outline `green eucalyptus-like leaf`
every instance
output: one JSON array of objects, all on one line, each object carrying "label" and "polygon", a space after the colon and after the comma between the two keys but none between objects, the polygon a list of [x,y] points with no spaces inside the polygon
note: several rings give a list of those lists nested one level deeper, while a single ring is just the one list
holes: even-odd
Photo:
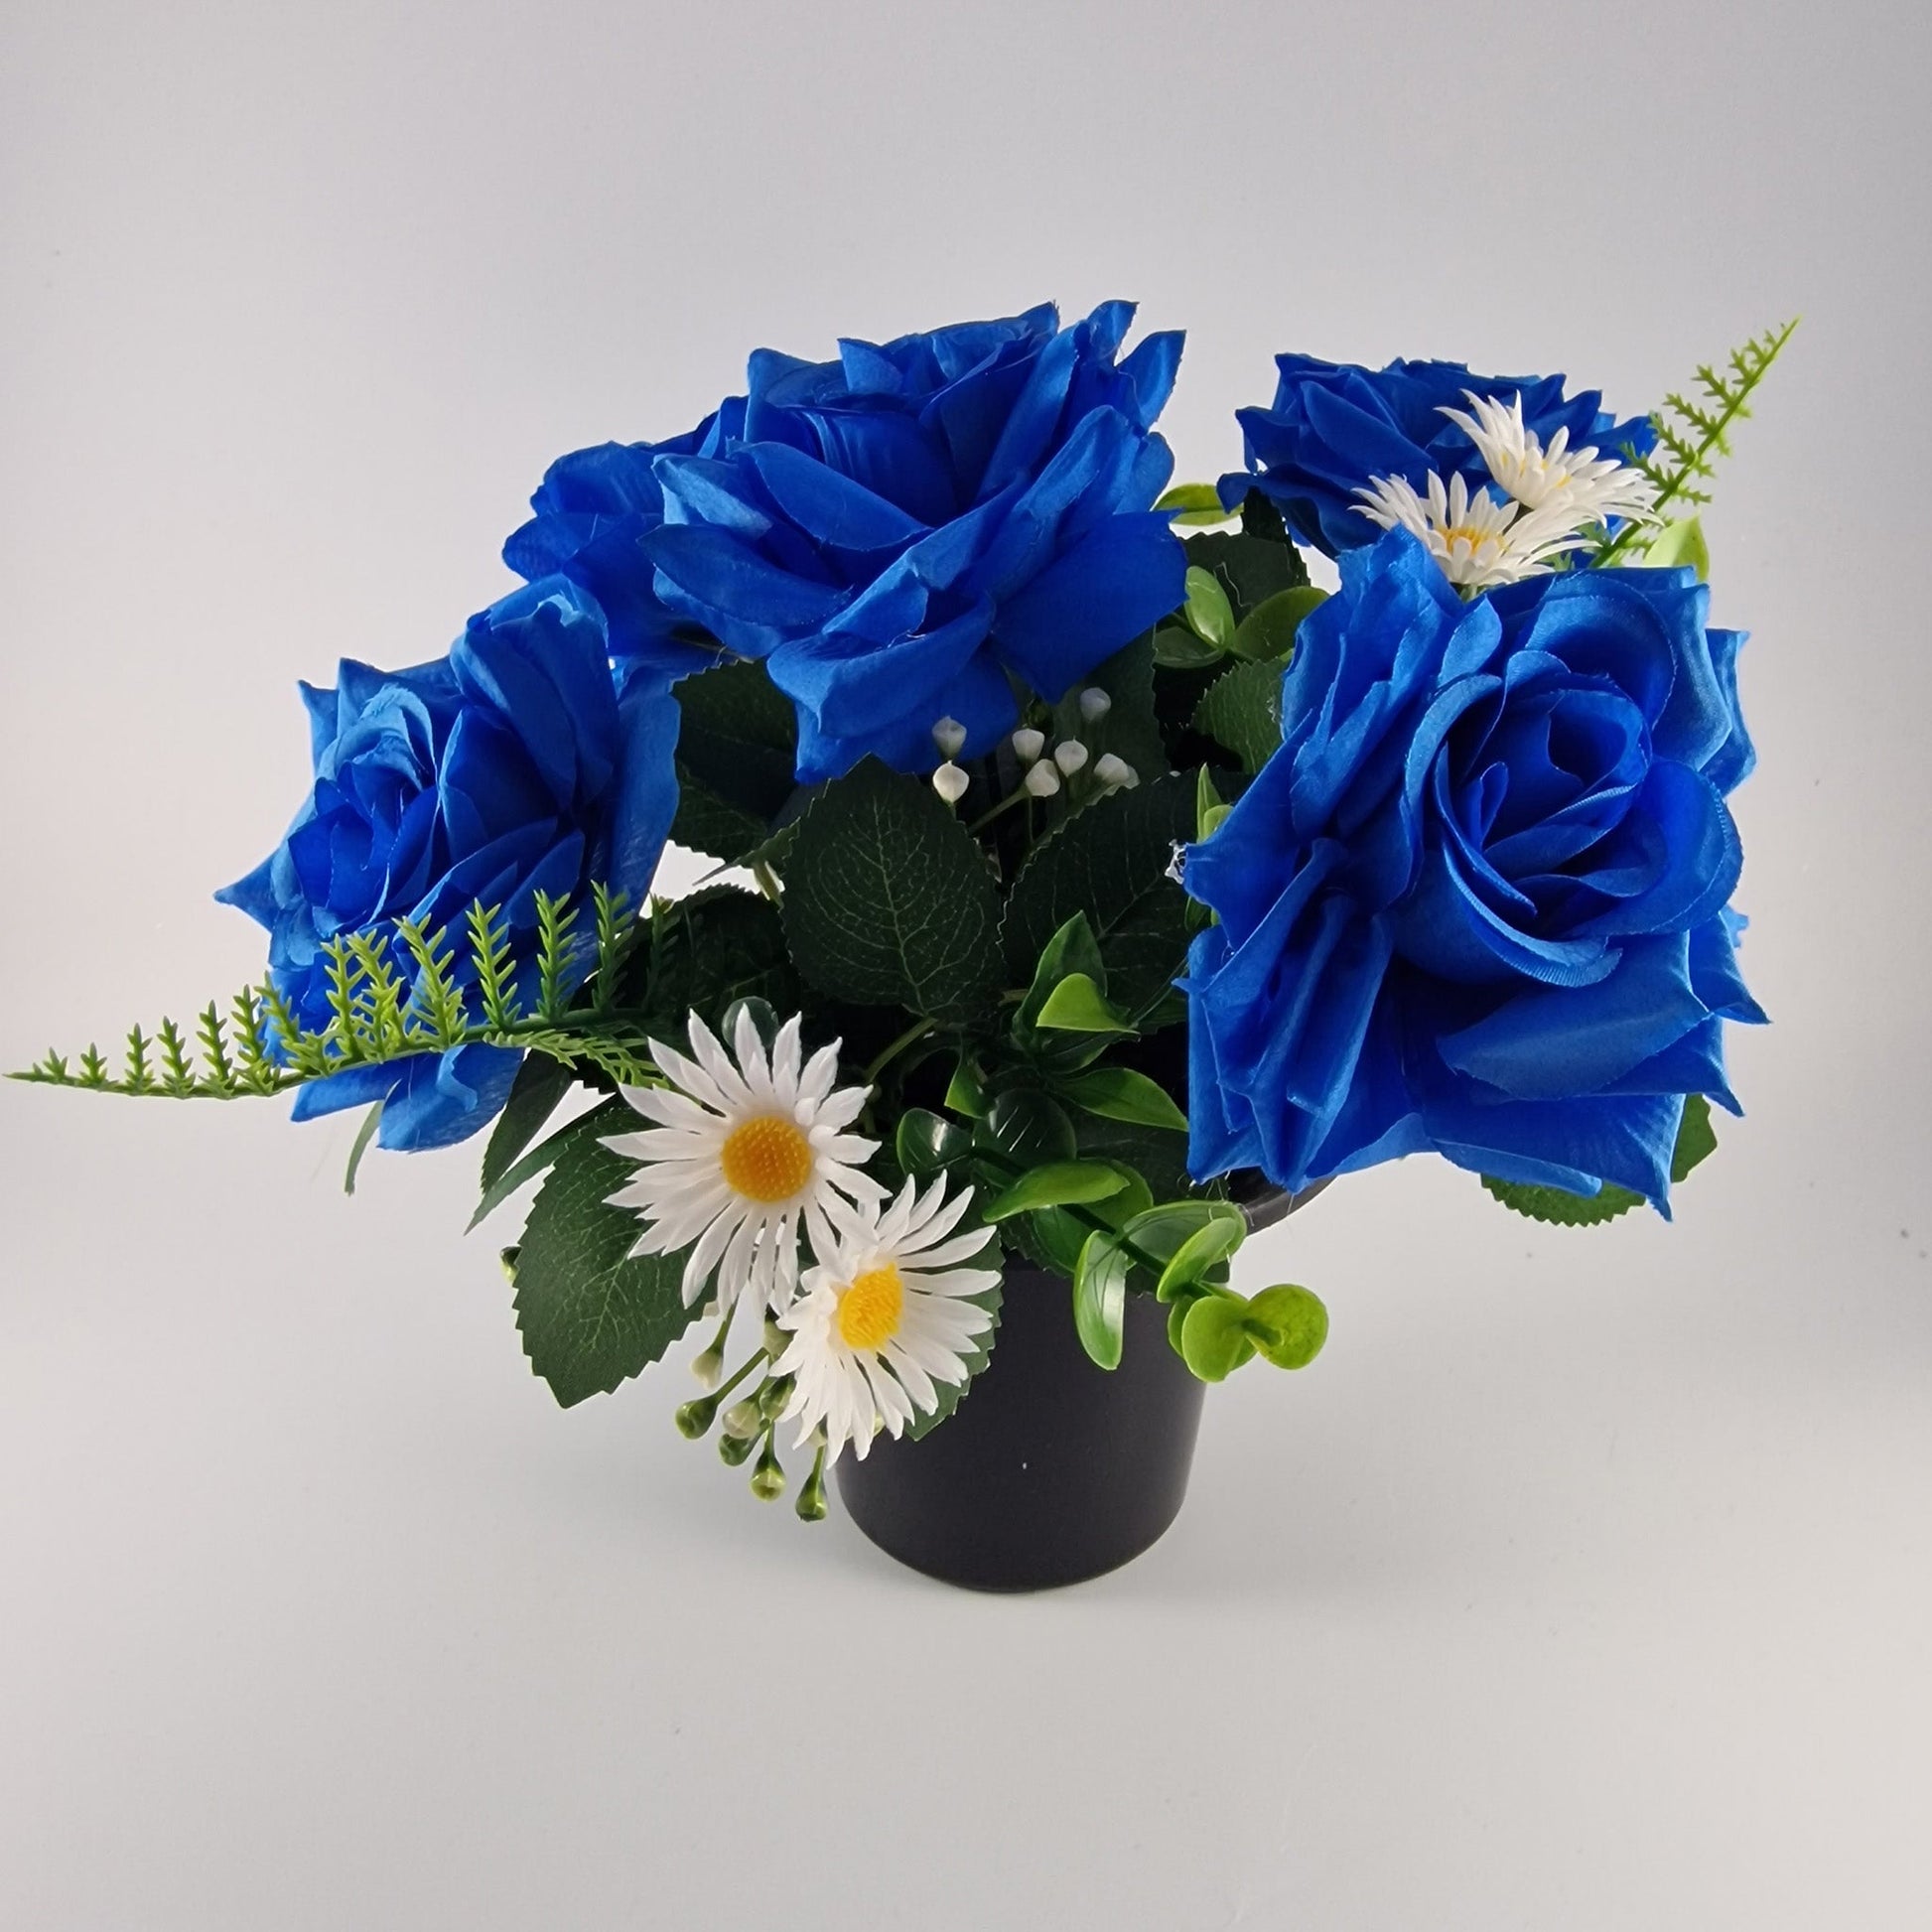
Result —
[{"label": "green eucalyptus-like leaf", "polygon": [[697,1312],[681,1299],[682,1255],[629,1257],[639,1228],[635,1215],[608,1203],[633,1168],[603,1144],[602,1138],[636,1118],[617,1099],[570,1124],[525,1227],[514,1261],[515,1312],[527,1357],[566,1408],[596,1393],[611,1391],[657,1359],[683,1334]]},{"label": "green eucalyptus-like leaf", "polygon": [[1221,1381],[1255,1354],[1255,1343],[1244,1327],[1247,1305],[1240,1297],[1209,1294],[1189,1304],[1179,1323],[1180,1352],[1187,1367],[1199,1380],[1212,1383]]},{"label": "green eucalyptus-like leaf", "polygon": [[1127,1184],[1127,1175],[1111,1166],[1093,1162],[1063,1161],[1035,1168],[979,1210],[987,1223],[996,1223],[1018,1214],[1049,1207],[1095,1202],[1121,1192]]},{"label": "green eucalyptus-like leaf", "polygon": [[1238,1216],[1231,1218],[1217,1216],[1187,1235],[1175,1249],[1163,1270],[1155,1291],[1159,1299],[1172,1300],[1177,1291],[1203,1281],[1211,1270],[1228,1260],[1241,1246],[1247,1230]]},{"label": "green eucalyptus-like leaf", "polygon": [[1259,1354],[1277,1367],[1293,1370],[1306,1366],[1318,1354],[1325,1340],[1329,1326],[1327,1311],[1319,1299],[1301,1286],[1284,1284],[1265,1289],[1248,1302],[1243,1327]]},{"label": "green eucalyptus-like leaf", "polygon": [[1080,1251],[1073,1278],[1073,1307],[1076,1330],[1085,1352],[1100,1368],[1117,1369],[1123,1352],[1125,1300],[1131,1259],[1116,1233],[1097,1231],[1089,1234]]},{"label": "green eucalyptus-like leaf", "polygon": [[1235,514],[1222,506],[1216,484],[1200,483],[1190,483],[1173,485],[1155,502],[1154,510],[1168,512],[1177,526],[1192,526],[1225,523]]},{"label": "green eucalyptus-like leaf", "polygon": [[993,1002],[1001,977],[998,895],[977,842],[928,785],[869,759],[822,790],[801,819],[787,859],[783,922],[797,968],[822,992],[858,1005],[897,1005],[937,1020],[969,1020]]}]

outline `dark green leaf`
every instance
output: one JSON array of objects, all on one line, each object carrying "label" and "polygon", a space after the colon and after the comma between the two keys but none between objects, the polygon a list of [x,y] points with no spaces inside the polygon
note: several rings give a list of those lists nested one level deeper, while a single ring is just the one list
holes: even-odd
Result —
[{"label": "dark green leaf", "polygon": [[1256,1345],[1243,1326],[1248,1305],[1237,1296],[1208,1295],[1192,1302],[1180,1321],[1180,1350],[1187,1367],[1200,1381],[1219,1382],[1254,1355]]},{"label": "dark green leaf", "polygon": [[684,1255],[626,1258],[639,1230],[635,1215],[607,1203],[632,1171],[631,1165],[603,1145],[601,1136],[622,1130],[636,1118],[621,1101],[612,1101],[570,1125],[551,1173],[534,1201],[515,1262],[515,1307],[526,1355],[563,1407],[614,1389],[654,1361],[687,1329],[697,1311],[684,1305],[680,1290]]},{"label": "dark green leaf", "polygon": [[671,1044],[684,1039],[688,1014],[694,1009],[715,1031],[729,1007],[739,999],[760,998],[778,1011],[793,1012],[800,1006],[797,978],[791,965],[777,908],[760,895],[722,885],[652,908],[648,940],[633,949],[621,980],[617,1004],[645,1010],[648,1030]]},{"label": "dark green leaf", "polygon": [[767,838],[771,823],[794,790],[795,717],[790,701],[771,684],[762,664],[735,662],[720,665],[682,681],[677,689],[681,718],[677,757],[681,797],[671,836],[684,845],[738,863]]},{"label": "dark green leaf", "polygon": [[1077,1125],[1078,1152],[1081,1159],[1109,1160],[1133,1169],[1147,1178],[1157,1201],[1184,1196],[1192,1187],[1186,1169],[1187,1140],[1170,1130],[1099,1117],[1083,1111]]},{"label": "dark green leaf", "polygon": [[1702,1093],[1687,1096],[1673,1155],[1671,1176],[1674,1183],[1684,1181],[1691,1172],[1716,1150],[1717,1144],[1710,1102]]},{"label": "dark green leaf", "polygon": [[[1051,739],[1075,739],[1086,745],[1094,761],[1110,753],[1122,759],[1146,780],[1164,771],[1168,763],[1156,708],[1154,672],[1155,659],[1154,636],[1150,631],[1134,641],[1075,684],[1054,708]],[[1086,720],[1079,708],[1080,693],[1094,687],[1106,693],[1111,706],[1100,720]]]},{"label": "dark green leaf", "polygon": [[1106,1118],[1185,1133],[1188,1119],[1164,1088],[1144,1074],[1128,1068],[1105,1065],[1060,1080],[1058,1091],[1082,1110]]},{"label": "dark green leaf", "polygon": [[830,996],[860,1004],[894,1004],[932,1018],[965,1019],[982,1012],[997,992],[1001,976],[998,894],[977,842],[928,785],[869,759],[850,773],[826,786],[805,813],[787,859],[783,919],[793,957],[805,977]]},{"label": "dark green leaf", "polygon": [[927,1177],[963,1159],[972,1147],[969,1131],[927,1110],[913,1107],[901,1115],[895,1136],[895,1150],[901,1170],[909,1176]]},{"label": "dark green leaf", "polygon": [[1240,759],[1247,771],[1258,772],[1281,744],[1282,665],[1272,662],[1242,662],[1231,667],[1208,688],[1195,712],[1194,727]]},{"label": "dark green leaf", "polygon": [[1109,997],[1125,1011],[1136,1011],[1158,996],[1183,966],[1188,937],[1186,897],[1168,874],[1176,843],[1191,839],[1194,827],[1194,778],[1176,774],[1102,798],[1076,814],[1036,847],[1015,881],[1003,928],[1007,960],[1017,983],[1029,983],[1040,953],[1057,930],[1078,911],[1086,913],[1107,968]]},{"label": "dark green leaf", "polygon": [[1077,1261],[1073,1281],[1073,1307],[1076,1329],[1085,1352],[1101,1369],[1117,1369],[1122,1356],[1125,1297],[1131,1262],[1117,1235],[1096,1230],[1087,1237]]},{"label": "dark green leaf", "polygon": [[[553,1166],[579,1122],[568,1122],[513,1162],[484,1189],[466,1227],[466,1232],[472,1231],[520,1188]],[[632,1126],[644,1125],[636,1115],[629,1114]]]},{"label": "dark green leaf", "polygon": [[483,1159],[481,1180],[485,1191],[493,1185],[535,1139],[569,1090],[575,1077],[570,1067],[545,1053],[529,1052],[523,1058],[503,1110],[492,1131]]},{"label": "dark green leaf", "polygon": [[1152,651],[1154,662],[1166,668],[1187,670],[1204,668],[1222,663],[1225,654],[1213,645],[1204,642],[1186,625],[1170,623],[1159,626],[1153,634]]},{"label": "dark green leaf", "polygon": [[1293,1285],[1279,1285],[1264,1290],[1249,1302],[1243,1327],[1259,1353],[1274,1365],[1286,1369],[1304,1368],[1320,1351],[1328,1331],[1328,1313],[1323,1304],[1307,1289]]},{"label": "dark green leaf", "polygon": [[1073,1161],[1050,1163],[1031,1170],[980,1210],[987,1223],[995,1223],[1020,1213],[1055,1206],[1099,1201],[1124,1191],[1129,1177],[1111,1166]]},{"label": "dark green leaf", "polygon": [[1485,1175],[1481,1177],[1483,1186],[1494,1198],[1524,1216],[1550,1225],[1579,1226],[1602,1224],[1641,1204],[1641,1195],[1606,1181],[1597,1195],[1586,1196],[1549,1186],[1512,1182]]},{"label": "dark green leaf", "polygon": [[973,1131],[976,1144],[997,1150],[1025,1169],[1073,1159],[1078,1151],[1073,1126],[1064,1111],[1042,1092],[1033,1088],[1018,1088],[998,1095]]}]

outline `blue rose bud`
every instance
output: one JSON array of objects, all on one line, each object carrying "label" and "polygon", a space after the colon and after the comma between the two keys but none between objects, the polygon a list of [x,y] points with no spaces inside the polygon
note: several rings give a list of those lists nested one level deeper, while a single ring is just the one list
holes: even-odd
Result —
[{"label": "blue rose bud", "polygon": [[1185,856],[1185,889],[1219,915],[1189,954],[1192,1171],[1201,1176],[1253,1165],[1286,1188],[1427,1149],[1483,1173],[1589,1194],[1611,1180],[1666,1206],[1671,1156],[1686,1094],[1703,1093],[1735,1110],[1724,1070],[1722,1022],[1763,1020],[1736,972],[1730,899],[1742,853],[1725,797],[1753,763],[1734,689],[1739,633],[1707,628],[1708,594],[1689,570],[1602,570],[1536,576],[1464,604],[1416,538],[1400,530],[1341,558],[1342,590],[1304,621],[1283,687],[1284,743],[1216,830]]},{"label": "blue rose bud", "polygon": [[1440,412],[1444,407],[1464,408],[1468,393],[1505,401],[1520,394],[1525,424],[1547,447],[1559,429],[1568,431],[1570,448],[1592,444],[1609,458],[1649,454],[1656,437],[1647,417],[1619,423],[1601,410],[1598,391],[1566,395],[1564,376],[1504,377],[1477,375],[1457,362],[1397,359],[1379,371],[1294,353],[1278,355],[1279,387],[1272,407],[1240,410],[1247,469],[1221,479],[1221,499],[1232,508],[1253,487],[1273,502],[1293,536],[1332,556],[1370,544],[1380,532],[1358,509],[1356,492],[1376,478],[1401,477],[1420,491],[1433,471],[1447,482],[1459,474],[1472,491],[1487,487],[1490,479],[1468,435]]},{"label": "blue rose bud", "polygon": [[761,659],[799,711],[798,774],[809,781],[841,773],[870,752],[902,770],[930,770],[939,760],[931,729],[942,718],[965,727],[964,757],[985,753],[1017,722],[1014,684],[1055,700],[1180,601],[1185,558],[1166,516],[1151,509],[1172,472],[1171,453],[1151,428],[1171,390],[1181,347],[1178,334],[1154,335],[1117,361],[1133,308],[1113,302],[1066,329],[1049,306],[1008,320],[964,324],[880,345],[846,341],[836,361],[812,364],[764,349],[752,357],[741,441],[653,461],[664,513],[642,537],[657,600],[742,655]]},{"label": "blue rose bud", "polygon": [[[340,933],[391,931],[398,916],[459,936],[473,902],[504,906],[514,961],[534,956],[537,894],[584,895],[594,881],[623,892],[634,906],[646,892],[675,809],[676,708],[663,679],[632,676],[621,698],[612,678],[603,617],[596,604],[568,580],[553,578],[517,592],[473,619],[447,657],[389,674],[345,658],[334,689],[301,688],[310,716],[315,783],[279,848],[248,876],[217,894],[270,930],[269,971],[299,1019],[318,1030],[330,1022],[325,945]],[[382,1099],[380,1145],[408,1151],[450,1144],[478,1131],[504,1103],[520,1053],[477,1045],[338,1074],[299,1091],[296,1119]]]}]

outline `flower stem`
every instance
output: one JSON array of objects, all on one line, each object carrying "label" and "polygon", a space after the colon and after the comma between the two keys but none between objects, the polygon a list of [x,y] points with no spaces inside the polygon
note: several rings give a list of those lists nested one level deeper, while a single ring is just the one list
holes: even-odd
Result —
[{"label": "flower stem", "polygon": [[976,834],[1000,815],[1016,805],[1028,802],[1032,795],[1021,785],[970,823],[967,830]]},{"label": "flower stem", "polygon": [[933,1019],[928,1018],[919,1020],[893,1040],[868,1064],[862,1076],[863,1082],[870,1087],[882,1071],[902,1051],[930,1033],[937,1024]]}]

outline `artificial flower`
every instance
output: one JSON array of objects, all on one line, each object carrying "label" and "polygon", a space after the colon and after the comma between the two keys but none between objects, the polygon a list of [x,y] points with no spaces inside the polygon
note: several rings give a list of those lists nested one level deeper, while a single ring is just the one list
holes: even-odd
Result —
[{"label": "artificial flower", "polygon": [[860,1170],[879,1144],[846,1131],[862,1112],[870,1089],[834,1086],[839,1066],[837,1041],[803,1060],[798,1017],[781,1026],[768,1053],[749,1010],[740,1009],[734,1033],[735,1059],[695,1012],[688,1019],[690,1057],[655,1042],[649,1050],[668,1086],[622,1086],[623,1098],[654,1126],[609,1138],[607,1146],[640,1166],[610,1202],[636,1211],[645,1221],[631,1251],[634,1255],[671,1254],[690,1246],[682,1277],[682,1298],[690,1306],[715,1277],[718,1304],[729,1314],[748,1286],[759,1307],[776,1311],[788,1302],[798,1281],[798,1235],[803,1218],[851,1201],[877,1202],[886,1190]]},{"label": "artificial flower", "polygon": [[1525,512],[1518,503],[1498,500],[1478,485],[1472,492],[1459,473],[1448,481],[1431,472],[1424,495],[1401,477],[1380,478],[1364,490],[1358,512],[1385,530],[1401,527],[1420,539],[1453,586],[1485,590],[1550,568],[1552,559],[1584,543],[1567,509],[1560,507]]},{"label": "artificial flower", "polygon": [[658,599],[741,655],[762,659],[799,714],[797,775],[808,782],[841,774],[869,753],[901,770],[927,771],[947,756],[932,734],[941,721],[962,727],[965,756],[983,755],[1017,720],[1015,685],[1054,701],[1181,601],[1186,558],[1167,516],[1152,509],[1173,469],[1168,447],[1151,429],[1172,388],[1181,347],[1178,334],[1155,334],[1117,360],[1134,309],[1117,301],[1064,329],[1050,305],[1008,320],[962,324],[878,345],[847,340],[836,360],[815,364],[763,349],[751,358],[742,438],[715,453],[657,457],[652,474],[664,496],[663,521],[642,536]]},{"label": "artificial flower", "polygon": [[1569,425],[1558,425],[1547,445],[1525,421],[1520,393],[1504,401],[1466,391],[1467,411],[1445,406],[1439,412],[1463,430],[1475,447],[1492,482],[1518,503],[1533,511],[1568,511],[1578,529],[1609,524],[1612,519],[1649,518],[1653,513],[1655,485],[1634,466],[1600,456],[1593,444],[1571,450]]},{"label": "artificial flower", "polygon": [[1589,1194],[1610,1180],[1665,1206],[1684,1096],[1700,1092],[1735,1110],[1724,1069],[1723,1021],[1763,1019],[1736,972],[1730,897],[1742,857],[1725,798],[1753,762],[1734,689],[1738,632],[1707,628],[1709,594],[1689,570],[1589,570],[1532,577],[1463,603],[1419,541],[1400,529],[1342,560],[1342,590],[1303,621],[1283,689],[1283,744],[1212,835],[1185,854],[1184,888],[1219,916],[1190,950],[1190,1166],[1198,1177],[1256,1165],[1286,1189],[1429,1148],[1483,1173]]},{"label": "artificial flower", "polygon": [[[676,808],[677,710],[662,681],[637,680],[620,696],[612,681],[602,613],[573,583],[554,577],[514,593],[474,618],[447,657],[389,674],[345,658],[335,688],[301,687],[311,726],[314,785],[279,848],[248,876],[216,894],[270,929],[269,971],[298,1021],[317,1030],[330,1024],[327,942],[349,933],[392,934],[397,917],[457,933],[475,901],[503,908],[512,965],[526,964],[536,949],[538,893],[587,898],[594,881],[642,902]],[[503,1105],[521,1054],[501,1047],[474,1045],[352,1069],[300,1089],[296,1119],[381,1100],[380,1145],[408,1151],[447,1145],[481,1129]]]},{"label": "artificial flower", "polygon": [[896,1438],[919,1415],[936,1411],[939,1387],[964,1385],[995,1317],[979,1300],[1001,1282],[998,1268],[969,1265],[987,1253],[990,1236],[983,1227],[954,1233],[973,1202],[970,1188],[947,1199],[942,1178],[919,1193],[909,1178],[885,1211],[855,1212],[835,1202],[813,1234],[814,1266],[805,1272],[800,1298],[777,1319],[792,1337],[771,1371],[796,1380],[782,1419],[797,1421],[800,1446],[822,1431],[830,1459],[849,1443],[862,1460],[880,1428]]},{"label": "artificial flower", "polygon": [[1457,362],[1398,359],[1379,370],[1298,354],[1278,355],[1278,391],[1271,407],[1240,410],[1247,468],[1221,480],[1221,497],[1231,508],[1251,489],[1258,489],[1276,506],[1293,536],[1333,556],[1375,541],[1375,529],[1354,512],[1357,493],[1379,477],[1401,477],[1420,492],[1432,472],[1448,480],[1459,474],[1472,492],[1490,480],[1468,431],[1443,413],[1471,396],[1517,398],[1525,424],[1550,448],[1561,431],[1569,441],[1643,456],[1655,445],[1655,427],[1644,417],[1618,423],[1601,410],[1597,391],[1565,394],[1565,377],[1482,377]]},{"label": "artificial flower", "polygon": [[653,467],[661,456],[717,456],[742,429],[746,399],[733,396],[688,433],[657,442],[607,443],[569,453],[551,464],[531,499],[533,515],[503,543],[503,562],[527,580],[564,575],[596,600],[608,621],[610,651],[625,684],[634,671],[681,675],[719,661],[720,647],[696,622],[663,603],[656,594],[653,568],[640,540],[664,520],[664,495]]}]

